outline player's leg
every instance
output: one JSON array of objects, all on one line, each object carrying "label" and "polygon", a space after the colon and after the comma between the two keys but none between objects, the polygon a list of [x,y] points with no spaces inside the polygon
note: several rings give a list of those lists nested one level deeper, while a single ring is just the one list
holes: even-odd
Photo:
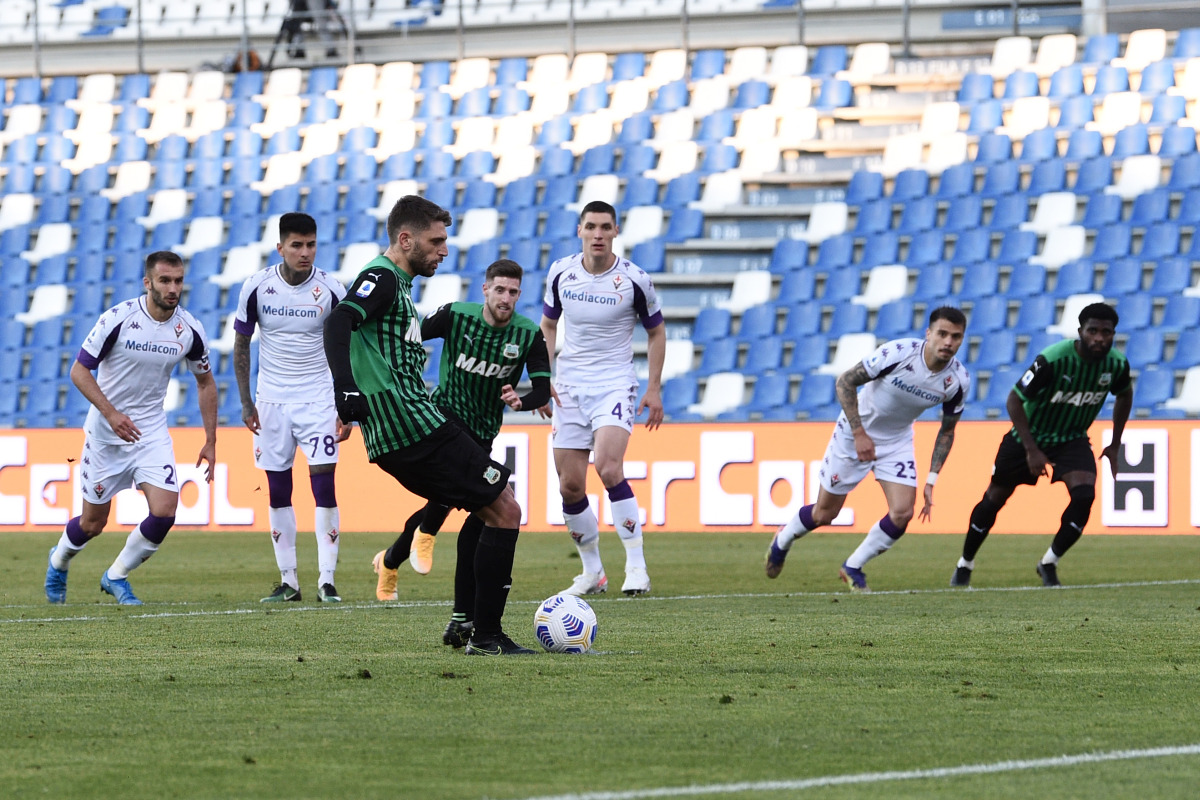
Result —
[{"label": "player's leg", "polygon": [[256,465],[265,471],[268,485],[268,520],[273,550],[281,578],[268,596],[261,598],[261,602],[301,601],[296,547],[297,525],[293,502],[293,465],[297,446],[286,405],[259,401],[257,405],[261,430],[252,438]]},{"label": "player's leg", "polygon": [[466,645],[472,632],[476,601],[476,578],[475,559],[480,537],[484,528],[483,519],[476,514],[470,514],[467,518],[459,532],[457,544],[457,557],[454,584],[454,601],[452,617],[443,634],[443,644],[458,648]]},{"label": "player's leg", "polygon": [[610,500],[614,525],[626,552],[625,581],[621,590],[629,596],[649,593],[651,586],[644,555],[642,528],[637,500],[624,474],[624,458],[630,434],[621,427],[606,426],[598,429],[595,434],[595,466]]},{"label": "player's leg", "polygon": [[395,571],[406,559],[418,574],[428,574],[432,568],[432,555],[436,537],[450,511],[450,507],[430,501],[416,511],[406,520],[402,532],[395,541],[384,553],[380,560],[383,567]]},{"label": "player's leg", "polygon": [[340,518],[335,489],[335,463],[310,465],[310,482],[315,502],[314,525],[318,551],[318,600],[324,602],[340,602],[341,598],[335,587],[335,574],[338,561],[340,538]]},{"label": "player's leg", "polygon": [[578,551],[582,564],[582,571],[563,593],[578,595],[603,593],[607,588],[607,581],[599,551],[599,533],[598,520],[591,508],[585,490],[589,450],[554,448],[554,458],[562,502],[563,513],[568,532]]},{"label": "player's leg", "polygon": [[866,579],[862,571],[867,562],[889,550],[904,533],[914,513],[916,497],[916,484],[899,483],[880,478],[880,486],[887,500],[888,512],[870,528],[864,540],[846,560],[842,568],[842,579],[854,589],[861,591],[866,589]]},{"label": "player's leg", "polygon": [[1036,476],[1031,475],[1027,465],[1023,446],[1010,435],[1005,435],[1001,440],[994,463],[991,480],[981,500],[972,510],[962,552],[949,585],[964,587],[969,586],[975,563],[975,557],[989,534],[998,514],[1019,484],[1036,484]]},{"label": "player's leg", "polygon": [[476,511],[484,524],[481,530],[474,561],[475,593],[474,627],[465,652],[471,655],[520,655],[534,652],[515,643],[503,632],[502,619],[512,581],[512,569],[522,510],[506,480],[503,490],[490,504]]},{"label": "player's leg", "polygon": [[819,473],[820,485],[817,500],[813,503],[802,506],[793,517],[776,531],[768,548],[764,563],[767,578],[775,578],[781,573],[788,553],[795,540],[818,528],[832,523],[842,509],[847,495],[868,474],[871,464],[857,460],[852,437],[847,441],[835,433],[827,445]]},{"label": "player's leg", "polygon": [[71,560],[85,547],[88,541],[101,533],[108,520],[111,505],[111,501],[95,504],[84,499],[80,515],[69,520],[57,544],[50,549],[44,587],[48,601],[57,604],[65,603],[69,565]]},{"label": "player's leg", "polygon": [[[128,581],[129,574],[152,556],[163,542],[174,523],[178,500],[178,492],[163,485],[144,480],[137,485],[144,495],[148,506],[148,515],[129,535],[123,548],[101,578],[101,589],[115,598],[120,605],[142,605],[141,601],[135,595]],[[174,474],[174,463],[171,470]]]},{"label": "player's leg", "polygon": [[[1096,474],[1090,448],[1084,439],[1078,444],[1070,443],[1055,455],[1055,477],[1066,485],[1070,499],[1060,519],[1060,526],[1050,546],[1037,565],[1036,569],[1045,586],[1061,586],[1057,574],[1058,561],[1081,537],[1094,501]],[[1084,464],[1091,469],[1078,469]],[[1062,469],[1062,477],[1057,477]]]}]

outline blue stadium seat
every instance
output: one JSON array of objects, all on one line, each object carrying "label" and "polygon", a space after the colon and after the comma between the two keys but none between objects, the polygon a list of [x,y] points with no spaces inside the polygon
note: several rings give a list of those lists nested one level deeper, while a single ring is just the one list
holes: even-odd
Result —
[{"label": "blue stadium seat", "polygon": [[1169,59],[1163,59],[1149,64],[1142,69],[1138,91],[1144,99],[1162,94],[1175,85],[1175,64]]},{"label": "blue stadium seat", "polygon": [[583,153],[576,173],[580,176],[611,174],[614,168],[616,147],[612,142],[591,147]]},{"label": "blue stadium seat", "polygon": [[[1006,298],[993,293],[976,298],[969,312],[969,329],[976,334],[1000,330],[1008,327],[1008,302]],[[968,299],[959,295],[960,299]]]},{"label": "blue stadium seat", "polygon": [[1068,98],[1085,94],[1082,67],[1078,64],[1070,64],[1058,68],[1051,76],[1046,96],[1053,100],[1061,101]]},{"label": "blue stadium seat", "polygon": [[700,364],[695,371],[698,376],[708,376],[718,372],[731,371],[736,369],[738,357],[738,343],[736,339],[729,338],[712,341],[704,350]]},{"label": "blue stadium seat", "polygon": [[1018,307],[1015,329],[1019,332],[1031,332],[1035,330],[1043,330],[1057,321],[1055,298],[1048,295],[1040,295],[1024,299]]},{"label": "blue stadium seat", "polygon": [[969,194],[964,196],[955,198],[949,204],[942,227],[947,232],[963,232],[979,229],[982,223],[983,208],[982,199],[976,194]]},{"label": "blue stadium seat", "polygon": [[664,237],[666,242],[675,243],[681,243],[690,239],[698,239],[703,237],[704,215],[700,210],[686,207],[679,207],[672,210]]},{"label": "blue stadium seat", "polygon": [[1031,132],[1023,139],[1019,161],[1026,163],[1034,163],[1058,157],[1058,149],[1057,138],[1054,128],[1043,128]]},{"label": "blue stadium seat", "polygon": [[1114,158],[1120,159],[1136,155],[1143,155],[1150,152],[1148,127],[1143,123],[1135,123],[1122,129],[1115,134],[1113,150],[1110,155]]},{"label": "blue stadium seat", "polygon": [[1002,367],[993,371],[989,379],[986,395],[978,399],[987,408],[999,409],[1002,413],[1005,408],[1008,396],[1023,373],[1022,369],[1010,367]]},{"label": "blue stadium seat", "polygon": [[1180,253],[1180,243],[1181,233],[1179,224],[1173,221],[1165,221],[1152,224],[1147,230],[1142,241],[1142,248],[1138,255],[1141,260],[1153,262],[1170,257],[1177,257]]},{"label": "blue stadium seat", "polygon": [[469,181],[464,189],[461,207],[465,209],[495,207],[497,188],[493,183],[480,179]]},{"label": "blue stadium seat", "polygon": [[[518,263],[528,272],[541,270],[541,245],[535,238],[516,242],[510,245],[505,257]],[[540,297],[541,285],[526,284],[523,290]]]},{"label": "blue stadium seat", "polygon": [[642,205],[659,205],[659,185],[654,179],[641,175],[629,176],[626,182],[622,199],[622,207],[627,208]]},{"label": "blue stadium seat", "polygon": [[1055,126],[1055,131],[1069,131],[1073,134],[1083,129],[1086,124],[1094,120],[1094,99],[1088,95],[1076,95],[1062,99],[1059,108],[1059,117]]},{"label": "blue stadium seat", "polygon": [[490,174],[495,170],[496,158],[490,151],[481,150],[468,153],[459,161],[457,172],[458,177],[468,181],[479,179],[486,175]]},{"label": "blue stadium seat", "polygon": [[632,52],[618,53],[614,58],[612,65],[612,82],[625,81],[645,75],[646,57],[644,52]]},{"label": "blue stadium seat", "polygon": [[634,246],[630,254],[631,260],[647,273],[661,273],[665,268],[667,238],[661,236],[643,241]]},{"label": "blue stadium seat", "polygon": [[968,105],[994,99],[994,80],[990,73],[980,72],[969,72],[963,75],[956,98],[957,102]]},{"label": "blue stadium seat", "polygon": [[803,377],[796,402],[797,409],[807,413],[810,418],[823,418],[827,415],[831,418],[837,415],[832,408],[836,403],[834,389],[836,378],[832,375],[809,373]]},{"label": "blue stadium seat", "polygon": [[539,207],[547,209],[559,210],[575,201],[579,186],[576,176],[572,173],[554,177],[547,181]]},{"label": "blue stadium seat", "polygon": [[538,212],[535,208],[514,209],[507,213],[501,232],[500,238],[503,243],[510,243],[526,239],[536,238],[539,219]]},{"label": "blue stadium seat", "polygon": [[508,57],[500,60],[495,68],[494,82],[497,87],[511,87],[527,79],[528,63],[525,57]]},{"label": "blue stadium seat", "polygon": [[1106,64],[1120,55],[1120,39],[1118,33],[1108,33],[1104,34],[1092,34],[1086,38],[1084,52],[1080,63],[1088,65]]},{"label": "blue stadium seat", "polygon": [[584,114],[608,107],[609,98],[607,84],[599,83],[581,88],[576,94],[571,106],[571,114]]},{"label": "blue stadium seat", "polygon": [[528,111],[531,105],[531,98],[526,90],[510,86],[501,88],[495,100],[492,112],[495,116],[501,117],[512,116],[522,112]]},{"label": "blue stadium seat", "polygon": [[685,413],[689,405],[697,403],[698,387],[697,377],[690,373],[683,375],[677,376],[665,382],[662,391],[662,399],[664,412],[669,416],[675,416]]},{"label": "blue stadium seat", "polygon": [[1001,265],[1010,265],[1025,261],[1037,253],[1037,235],[1031,231],[1009,230],[1003,236],[996,259]]},{"label": "blue stadium seat", "polygon": [[1007,297],[1020,298],[1042,293],[1046,287],[1046,270],[1043,265],[1022,262],[1013,265],[1009,283],[1005,291]]},{"label": "blue stadium seat", "polygon": [[1158,326],[1165,332],[1176,332],[1200,326],[1200,297],[1192,297],[1176,294],[1167,296],[1162,316]]},{"label": "blue stadium seat", "polygon": [[[991,297],[1002,300],[1004,298],[996,296],[1000,285],[1000,268],[992,261],[982,261],[982,263],[975,264],[968,268],[962,277],[962,284],[959,288],[958,295],[960,300],[985,300]],[[977,324],[972,322],[972,326]]]},{"label": "blue stadium seat", "polygon": [[1028,197],[1022,194],[1002,194],[996,198],[987,227],[992,230],[1000,232],[1013,230],[1028,219],[1029,207]]},{"label": "blue stadium seat", "polygon": [[1099,97],[1111,93],[1129,91],[1130,87],[1129,76],[1127,68],[1123,66],[1114,66],[1109,63],[1098,68],[1096,72],[1094,85],[1091,93],[1093,97]]},{"label": "blue stadium seat", "polygon": [[826,334],[831,338],[839,337],[844,334],[868,332],[868,314],[865,306],[851,303],[842,303],[834,308],[829,328]]},{"label": "blue stadium seat", "polygon": [[891,198],[887,198],[870,202],[858,208],[853,231],[856,236],[861,237],[874,233],[889,230],[891,226],[893,213]]},{"label": "blue stadium seat", "polygon": [[1120,325],[1123,330],[1131,331],[1151,327],[1153,322],[1153,314],[1154,300],[1153,296],[1145,292],[1136,291],[1122,295],[1105,293],[1105,297],[1116,297],[1120,318]]},{"label": "blue stadium seat", "polygon": [[884,231],[867,236],[863,244],[861,257],[857,265],[860,269],[865,270],[878,266],[897,263],[899,258],[900,233],[896,231]]},{"label": "blue stadium seat", "polygon": [[485,86],[469,90],[460,97],[454,109],[454,117],[475,117],[488,116],[491,110],[492,100],[490,87]]},{"label": "blue stadium seat", "polygon": [[882,173],[863,170],[854,172],[848,184],[844,201],[848,206],[858,206],[883,197],[884,180]]},{"label": "blue stadium seat", "polygon": [[944,260],[946,250],[945,243],[945,235],[941,229],[923,230],[913,235],[904,261],[909,267],[922,268],[928,265],[939,263]]},{"label": "blue stadium seat", "polygon": [[[1167,126],[1173,126],[1186,116],[1187,107],[1187,100],[1183,96],[1162,94],[1155,97],[1152,103],[1151,114],[1148,123],[1156,128]],[[1161,154],[1168,156],[1170,152]]]},{"label": "blue stadium seat", "polygon": [[289,185],[277,189],[267,198],[266,214],[271,215],[287,213],[293,211],[300,206],[300,189],[298,185]]},{"label": "blue stadium seat", "polygon": [[616,174],[622,177],[631,177],[637,175],[642,175],[648,170],[654,168],[657,160],[657,153],[651,146],[643,144],[639,144],[624,148]]},{"label": "blue stadium seat", "polygon": [[36,227],[51,223],[67,222],[70,211],[70,198],[64,194],[43,194],[34,221]]},{"label": "blue stadium seat", "polygon": [[828,238],[820,243],[814,265],[819,269],[829,271],[849,265],[854,251],[854,236],[850,233],[843,233]]},{"label": "blue stadium seat", "polygon": [[909,298],[902,298],[882,305],[878,310],[873,331],[877,337],[884,339],[892,339],[916,334],[917,327],[914,323],[915,310],[913,300]]},{"label": "blue stadium seat", "polygon": [[541,125],[535,144],[540,148],[556,147],[572,139],[574,131],[571,116],[566,114],[552,118]]},{"label": "blue stadium seat", "polygon": [[[964,230],[958,234],[953,251],[952,262],[958,266],[967,266],[987,262],[991,260],[992,239],[990,231],[977,227]],[[968,270],[968,274],[974,270],[973,266]]]},{"label": "blue stadium seat", "polygon": [[1111,160],[1106,156],[1096,156],[1081,163],[1077,171],[1075,183],[1072,190],[1078,195],[1083,195],[1102,191],[1113,183],[1113,174]]},{"label": "blue stadium seat", "polygon": [[[979,143],[979,152],[974,160],[986,162],[1001,160],[998,151],[1003,140],[1007,140],[1007,151],[1011,157],[1011,142],[1006,135],[995,133],[995,129],[1003,124],[1003,104],[999,99],[981,101],[972,108],[966,132],[969,135],[982,137]],[[1001,139],[994,139],[990,137],[1004,137]]]},{"label": "blue stadium seat", "polygon": [[724,73],[726,64],[726,55],[724,49],[706,49],[693,52],[690,77],[690,81],[698,81]]},{"label": "blue stadium seat", "polygon": [[918,270],[914,289],[913,296],[932,306],[937,301],[941,301],[951,295],[953,280],[953,269],[947,262],[925,264]]},{"label": "blue stadium seat", "polygon": [[1008,75],[1005,79],[1005,86],[1002,99],[1013,100],[1020,98],[1037,96],[1039,92],[1039,78],[1035,72],[1024,70],[1016,70]]},{"label": "blue stadium seat", "polygon": [[988,165],[979,194],[985,198],[997,198],[1007,195],[1015,194],[1020,192],[1020,168],[1016,162],[1010,160]]},{"label": "blue stadium seat", "polygon": [[[998,368],[1012,365],[1016,359],[1017,338],[1014,331],[1003,328],[991,331],[981,338],[978,350],[970,366],[972,371],[991,371]],[[969,321],[968,329],[973,328],[973,319]]]},{"label": "blue stadium seat", "polygon": [[1055,158],[1036,163],[1031,172],[1029,184],[1026,191],[1029,196],[1036,197],[1049,192],[1063,191],[1066,187],[1066,180],[1067,172],[1065,159]]},{"label": "blue stadium seat", "polygon": [[744,342],[748,342],[776,335],[777,313],[775,305],[767,303],[747,308],[743,313],[738,327],[737,340]]},{"label": "blue stadium seat", "polygon": [[1147,290],[1150,294],[1162,297],[1168,297],[1181,292],[1191,284],[1191,274],[1192,270],[1190,258],[1166,258],[1154,265],[1150,285]]},{"label": "blue stadium seat", "polygon": [[708,306],[700,309],[693,322],[691,334],[691,339],[694,344],[704,345],[717,340],[729,337],[730,333],[732,314],[726,309]]},{"label": "blue stadium seat", "polygon": [[[794,345],[786,371],[793,375],[802,375],[827,363],[829,355],[829,344],[825,334],[815,330],[790,337],[785,330],[784,338],[793,341]],[[819,324],[821,314],[817,313],[815,317]]]},{"label": "blue stadium seat", "polygon": [[1151,365],[1156,365],[1162,363],[1165,343],[1163,333],[1155,328],[1146,328],[1132,331],[1122,349],[1132,369],[1141,370]]},{"label": "blue stadium seat", "polygon": [[537,179],[532,176],[525,176],[509,183],[505,188],[498,207],[502,211],[511,211],[518,208],[533,207],[536,202],[538,187]]},{"label": "blue stadium seat", "polygon": [[1145,227],[1167,220],[1170,207],[1170,193],[1164,188],[1160,187],[1143,193],[1134,198],[1133,205],[1129,222],[1133,227]]},{"label": "blue stadium seat", "polygon": [[687,81],[683,79],[669,82],[660,87],[654,94],[651,110],[657,113],[662,113],[676,110],[687,105],[689,101],[689,95]]},{"label": "blue stadium seat", "polygon": [[745,109],[759,107],[770,102],[772,90],[770,84],[758,79],[752,79],[743,82],[737,87],[732,105],[733,109]]},{"label": "blue stadium seat", "polygon": [[540,238],[542,242],[551,244],[551,247],[563,240],[572,240],[574,250],[579,251],[580,243],[577,234],[579,217],[576,211],[562,208],[548,210]]},{"label": "blue stadium seat", "polygon": [[1196,132],[1193,128],[1175,125],[1171,125],[1163,129],[1158,154],[1165,158],[1175,159],[1172,168],[1172,177],[1182,157],[1193,155],[1197,152]]},{"label": "blue stadium seat", "polygon": [[815,297],[816,270],[804,267],[784,272],[775,302],[781,305],[788,305],[808,302]]},{"label": "blue stadium seat", "polygon": [[1091,257],[1094,262],[1103,263],[1116,261],[1127,257],[1131,251],[1132,235],[1131,226],[1126,223],[1117,222],[1106,226],[1098,230],[1094,239]]},{"label": "blue stadium seat", "polygon": [[779,370],[783,365],[784,339],[780,336],[770,336],[754,341],[748,351],[746,359],[741,371],[747,375],[758,375]]},{"label": "blue stadium seat", "polygon": [[733,144],[719,143],[709,143],[703,150],[698,170],[701,174],[708,175],[733,169],[738,166],[740,157],[737,149]]},{"label": "blue stadium seat", "polygon": [[846,69],[848,62],[847,48],[843,45],[825,45],[817,48],[810,61],[809,65],[808,74],[814,77],[824,77],[833,75],[838,72]]},{"label": "blue stadium seat", "polygon": [[1121,221],[1122,199],[1117,195],[1098,193],[1093,193],[1088,197],[1084,215],[1080,224],[1086,228],[1094,230]]},{"label": "blue stadium seat", "polygon": [[1052,293],[1053,297],[1064,298],[1073,294],[1083,294],[1093,292],[1095,283],[1095,272],[1092,262],[1087,260],[1074,260],[1062,265],[1057,272]]},{"label": "blue stadium seat", "polygon": [[861,292],[862,280],[862,274],[857,266],[845,266],[827,274],[825,283],[821,293],[821,301],[827,305],[846,302]]},{"label": "blue stadium seat", "polygon": [[744,409],[748,415],[761,415],[766,416],[780,410],[790,410],[789,396],[790,390],[790,378],[787,374],[780,372],[765,372],[757,375],[749,400]]},{"label": "blue stadium seat", "polygon": [[320,214],[336,211],[339,200],[339,187],[333,183],[317,183],[309,188],[308,192],[304,197],[304,201],[302,207],[305,212],[314,217]]},{"label": "blue stadium seat", "polygon": [[923,169],[907,169],[899,172],[893,180],[893,187],[890,197],[894,203],[898,203],[927,196],[929,192],[929,174]]},{"label": "blue stadium seat", "polygon": [[782,274],[805,267],[808,263],[809,249],[808,243],[803,241],[784,237],[778,240],[773,250],[769,266],[770,271],[777,274]]},{"label": "blue stadium seat", "polygon": [[1161,368],[1157,366],[1148,366],[1140,371],[1136,378],[1136,387],[1134,395],[1135,408],[1147,409],[1152,415],[1159,405],[1165,401],[1175,396],[1175,379],[1173,370]]},{"label": "blue stadium seat", "polygon": [[835,109],[850,106],[853,100],[853,88],[849,81],[837,79],[827,79],[822,82],[818,94],[811,105],[820,111],[831,111]]},{"label": "blue stadium seat", "polygon": [[1098,131],[1079,129],[1070,133],[1064,158],[1072,162],[1082,162],[1103,155],[1103,137]]},{"label": "blue stadium seat", "polygon": [[1175,345],[1174,353],[1170,359],[1162,365],[1174,369],[1184,370],[1194,366],[1200,365],[1200,328],[1189,328],[1181,331]]},{"label": "blue stadium seat", "polygon": [[435,91],[428,91],[421,96],[421,100],[414,114],[414,120],[429,121],[443,119],[450,117],[453,109],[453,99],[447,92]]}]

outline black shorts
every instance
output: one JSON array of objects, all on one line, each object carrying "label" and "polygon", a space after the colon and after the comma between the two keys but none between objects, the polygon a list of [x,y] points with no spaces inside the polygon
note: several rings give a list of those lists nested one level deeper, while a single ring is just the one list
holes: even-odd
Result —
[{"label": "black shorts", "polygon": [[507,487],[512,470],[490,458],[490,451],[483,448],[465,431],[453,422],[447,422],[419,444],[381,455],[375,463],[410,491],[426,499],[454,508],[461,508],[473,512],[490,505]]},{"label": "black shorts", "polygon": [[[995,459],[992,480],[996,484],[1011,487],[1023,484],[1036,485],[1039,476],[1031,474],[1027,463],[1025,448],[1010,431],[1002,439]],[[1061,481],[1067,473],[1078,471],[1091,472],[1094,476],[1097,470],[1096,459],[1091,449],[1090,441],[1086,438],[1079,438],[1057,445],[1042,449],[1053,466],[1052,482]]]}]

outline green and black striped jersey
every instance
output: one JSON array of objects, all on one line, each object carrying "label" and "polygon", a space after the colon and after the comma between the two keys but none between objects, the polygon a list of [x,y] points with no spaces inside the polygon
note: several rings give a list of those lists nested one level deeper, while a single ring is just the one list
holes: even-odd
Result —
[{"label": "green and black striped jersey", "polygon": [[1047,447],[1084,437],[1106,401],[1108,394],[1119,395],[1131,388],[1130,366],[1123,353],[1112,348],[1105,357],[1096,361],[1089,361],[1079,356],[1075,340],[1065,340],[1045,347],[1013,388],[1022,401],[1034,438],[1039,446]]},{"label": "green and black striped jersey", "polygon": [[451,409],[481,440],[490,441],[499,433],[506,405],[500,400],[501,388],[506,384],[516,385],[527,368],[530,379],[540,376],[550,377],[550,364],[544,338],[537,323],[519,314],[514,314],[506,327],[494,327],[483,318],[483,304],[460,302],[442,306],[423,320],[421,331],[424,339],[441,338],[444,342],[441,354],[438,386],[431,397],[438,405]]},{"label": "green and black striped jersey", "polygon": [[445,422],[445,417],[430,398],[423,379],[424,366],[427,359],[417,313],[411,297],[412,278],[382,254],[368,264],[351,285],[343,302],[357,313],[358,319],[351,341],[350,356],[354,380],[370,406],[370,416],[361,426],[368,455],[373,460],[386,453],[412,446],[427,437]]}]

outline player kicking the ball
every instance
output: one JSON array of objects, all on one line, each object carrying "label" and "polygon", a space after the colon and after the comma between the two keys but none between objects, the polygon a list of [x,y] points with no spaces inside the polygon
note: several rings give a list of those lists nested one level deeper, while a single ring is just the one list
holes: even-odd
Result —
[{"label": "player kicking the ball", "polygon": [[938,307],[931,312],[925,339],[900,339],[887,342],[861,362],[840,375],[835,387],[842,410],[822,461],[818,502],[800,507],[798,514],[776,532],[766,555],[765,568],[768,579],[779,576],[794,540],[834,520],[844,505],[846,496],[873,470],[887,501],[888,513],[872,526],[863,542],[844,562],[839,575],[852,591],[869,592],[863,568],[867,562],[890,549],[904,533],[915,511],[917,478],[913,423],[926,409],[942,405],[942,422],[934,447],[919,519],[930,520],[936,479],[950,451],[969,387],[970,376],[955,356],[963,341],[967,318],[957,307]]}]

